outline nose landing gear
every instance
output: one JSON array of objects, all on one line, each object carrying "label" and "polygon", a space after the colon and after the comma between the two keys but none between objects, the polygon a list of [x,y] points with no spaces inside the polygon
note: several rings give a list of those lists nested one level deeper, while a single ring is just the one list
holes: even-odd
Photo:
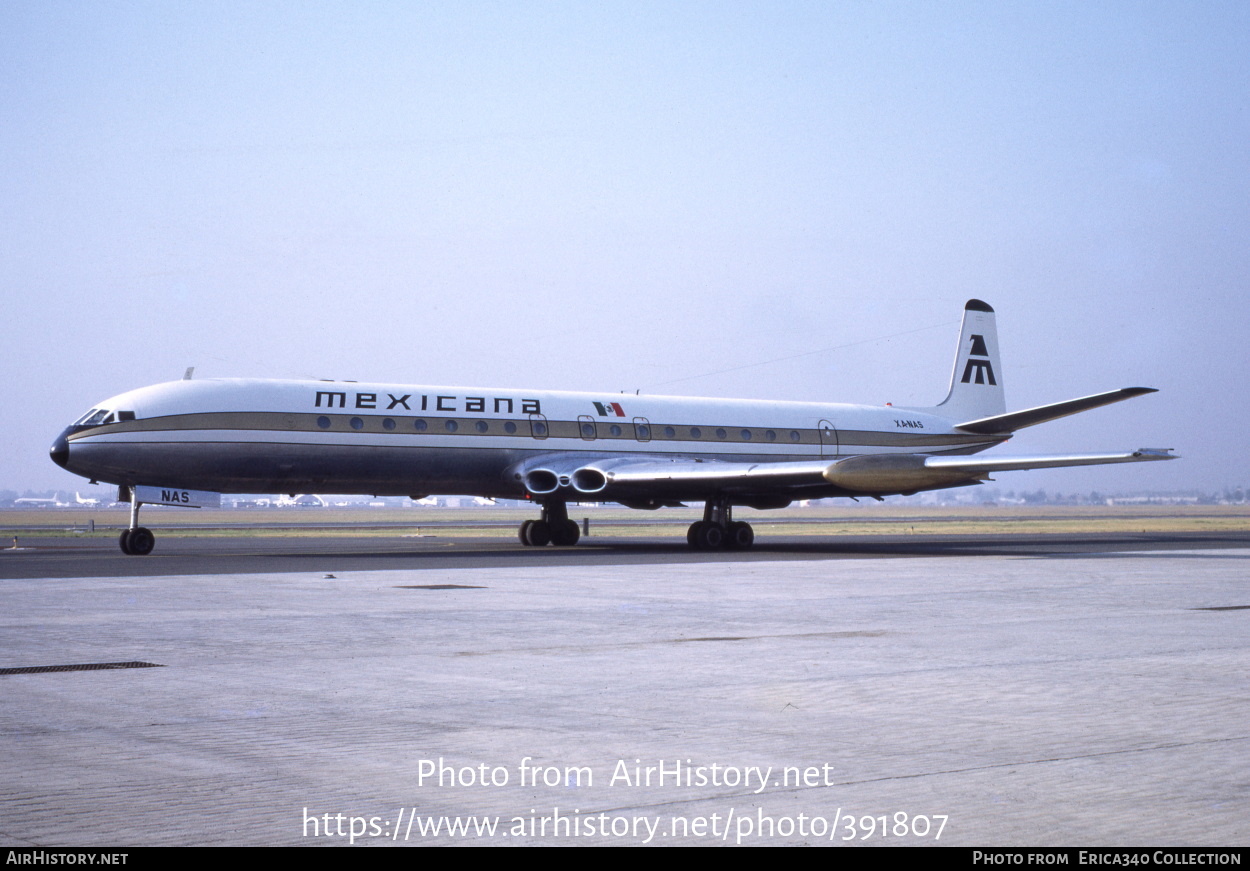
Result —
[{"label": "nose landing gear", "polygon": [[145,527],[136,527],[125,529],[121,534],[119,540],[120,549],[127,555],[147,555],[154,549],[155,535]]},{"label": "nose landing gear", "polygon": [[150,530],[138,525],[138,517],[140,504],[135,487],[131,487],[131,514],[129,527],[120,534],[119,541],[120,548],[125,555],[148,555],[153,550],[155,542],[155,536]]}]

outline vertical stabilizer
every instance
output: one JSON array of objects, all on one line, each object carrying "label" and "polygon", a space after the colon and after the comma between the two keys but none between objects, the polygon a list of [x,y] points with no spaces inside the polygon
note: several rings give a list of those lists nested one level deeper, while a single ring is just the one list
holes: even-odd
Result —
[{"label": "vertical stabilizer", "polygon": [[994,310],[985,302],[973,298],[966,303],[948,396],[939,406],[926,410],[956,421],[967,421],[1004,414],[1006,409],[1001,360],[999,352]]}]

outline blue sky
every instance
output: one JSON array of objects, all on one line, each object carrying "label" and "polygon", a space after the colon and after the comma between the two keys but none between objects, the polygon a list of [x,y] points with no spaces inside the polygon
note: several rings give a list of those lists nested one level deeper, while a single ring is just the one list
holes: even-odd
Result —
[{"label": "blue sky", "polygon": [[1161,393],[1019,433],[1011,454],[1175,446],[1186,459],[1162,465],[999,475],[1000,489],[1177,489],[1250,483],[1246,459],[1250,233],[1250,7],[1243,3],[358,3],[13,2],[0,4],[0,248],[7,400],[0,430],[0,487],[76,488],[81,481],[46,460],[51,438],[98,399],[195,370],[198,376],[307,377],[928,405],[944,396],[963,301],[981,297],[997,309],[1011,409],[1132,385],[1160,387]]}]

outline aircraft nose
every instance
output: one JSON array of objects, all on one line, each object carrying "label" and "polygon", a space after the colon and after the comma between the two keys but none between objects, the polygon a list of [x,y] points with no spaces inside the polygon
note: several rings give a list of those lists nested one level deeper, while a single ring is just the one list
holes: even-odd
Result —
[{"label": "aircraft nose", "polygon": [[50,458],[59,466],[66,468],[69,454],[67,435],[68,430],[61,433],[55,440],[50,449]]}]

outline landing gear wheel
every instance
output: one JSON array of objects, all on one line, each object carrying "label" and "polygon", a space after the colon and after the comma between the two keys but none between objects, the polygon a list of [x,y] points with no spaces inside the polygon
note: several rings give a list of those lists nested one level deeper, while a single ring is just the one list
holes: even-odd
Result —
[{"label": "landing gear wheel", "polygon": [[698,549],[697,538],[699,527],[702,525],[703,521],[697,521],[692,523],[688,529],[687,536],[687,542],[690,547],[694,549]]},{"label": "landing gear wheel", "polygon": [[729,523],[725,544],[728,549],[743,550],[750,549],[754,540],[754,532],[749,523],[740,521]]},{"label": "landing gear wheel", "polygon": [[521,544],[525,546],[531,546],[528,538],[530,528],[535,521],[531,519],[523,521],[518,531],[518,536]]},{"label": "landing gear wheel", "polygon": [[129,542],[131,531],[130,529],[124,529],[119,536],[119,546],[122,552],[127,555],[132,555],[130,548]]},{"label": "landing gear wheel", "polygon": [[130,555],[147,555],[154,549],[155,537],[151,531],[143,527],[137,527],[127,531],[128,535],[122,542],[123,551]]},{"label": "landing gear wheel", "polygon": [[724,546],[725,542],[725,531],[718,525],[710,522],[705,524],[699,535],[699,543],[703,550],[717,550]]},{"label": "landing gear wheel", "polygon": [[706,521],[698,523],[700,528],[695,535],[695,547],[700,550],[717,550],[724,546],[726,537],[723,529],[717,524]]},{"label": "landing gear wheel", "polygon": [[526,534],[526,545],[537,547],[543,547],[550,543],[552,539],[551,528],[547,522],[540,520],[530,521],[530,525]]},{"label": "landing gear wheel", "polygon": [[580,528],[576,522],[570,519],[561,523],[557,522],[551,523],[551,543],[557,546],[574,546],[580,538]]}]

